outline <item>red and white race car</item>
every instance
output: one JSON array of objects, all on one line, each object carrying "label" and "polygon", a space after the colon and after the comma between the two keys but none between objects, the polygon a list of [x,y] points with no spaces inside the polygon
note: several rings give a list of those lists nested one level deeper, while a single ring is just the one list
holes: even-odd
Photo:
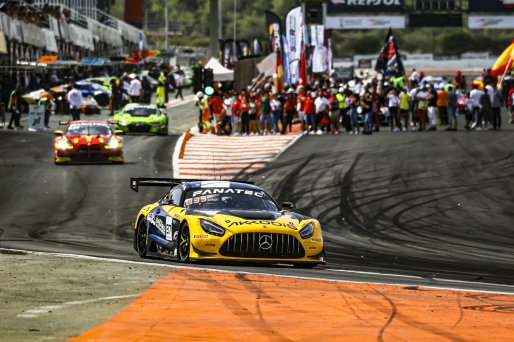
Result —
[{"label": "red and white race car", "polygon": [[122,164],[124,162],[123,151],[123,138],[116,135],[116,131],[112,127],[108,121],[74,121],[70,122],[60,122],[60,124],[68,126],[63,130],[59,130],[55,131],[56,137],[54,141],[55,157],[55,164],[61,164],[76,162],[109,162]]}]

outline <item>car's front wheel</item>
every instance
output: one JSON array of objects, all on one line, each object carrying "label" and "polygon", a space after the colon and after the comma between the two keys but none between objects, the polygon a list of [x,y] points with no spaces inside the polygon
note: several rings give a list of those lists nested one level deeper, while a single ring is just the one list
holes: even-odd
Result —
[{"label": "car's front wheel", "polygon": [[135,235],[135,242],[136,250],[140,257],[145,258],[146,258],[148,249],[148,230],[144,219],[141,219],[139,224],[138,225]]},{"label": "car's front wheel", "polygon": [[187,225],[187,222],[181,226],[179,234],[178,258],[180,262],[188,262],[189,260],[190,246],[191,243],[190,238],[190,233],[188,223]]}]

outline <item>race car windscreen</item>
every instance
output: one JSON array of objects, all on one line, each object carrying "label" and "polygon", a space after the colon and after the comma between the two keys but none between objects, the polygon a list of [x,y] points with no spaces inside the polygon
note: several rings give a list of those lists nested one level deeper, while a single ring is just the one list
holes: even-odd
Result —
[{"label": "race car windscreen", "polygon": [[147,107],[132,107],[131,108],[127,108],[124,112],[132,116],[137,116],[144,117],[156,114],[158,114],[156,109],[155,108]]},{"label": "race car windscreen", "polygon": [[188,209],[199,210],[223,210],[225,209],[248,210],[280,211],[273,200],[262,190],[239,189],[233,188],[205,188],[201,189],[189,190],[186,194],[184,202],[184,207]]},{"label": "race car windscreen", "polygon": [[88,125],[86,124],[74,125],[73,124],[69,126],[67,130],[66,135],[70,136],[71,135],[112,135],[111,130],[109,126],[105,125]]}]

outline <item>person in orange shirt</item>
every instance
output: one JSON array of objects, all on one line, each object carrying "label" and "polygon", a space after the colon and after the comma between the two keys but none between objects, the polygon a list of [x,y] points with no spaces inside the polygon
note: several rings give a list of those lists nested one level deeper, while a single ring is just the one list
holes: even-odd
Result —
[{"label": "person in orange shirt", "polygon": [[441,88],[437,93],[437,104],[439,116],[440,121],[442,125],[448,125],[449,123],[447,106],[448,108],[448,92],[443,88],[445,87],[441,87]]}]

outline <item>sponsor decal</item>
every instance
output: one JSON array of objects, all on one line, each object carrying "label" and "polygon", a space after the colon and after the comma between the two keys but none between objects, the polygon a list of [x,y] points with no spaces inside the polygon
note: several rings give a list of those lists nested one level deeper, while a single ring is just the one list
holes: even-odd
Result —
[{"label": "sponsor decal", "polygon": [[155,214],[153,213],[149,213],[147,216],[147,221],[152,224],[155,225]]},{"label": "sponsor decal", "polygon": [[317,242],[321,243],[322,241],[322,239],[320,238],[311,238],[311,242]]},{"label": "sponsor decal", "polygon": [[257,191],[245,189],[223,188],[213,188],[211,189],[201,189],[193,192],[193,196],[192,194],[193,199],[199,196],[203,196],[215,194],[242,194],[252,196],[252,195],[257,197],[262,198],[266,195],[263,191]]},{"label": "sponsor decal", "polygon": [[228,225],[229,228],[233,226],[253,225],[268,225],[278,227],[292,228],[287,224],[278,222],[261,220],[249,220],[245,221],[233,222]]},{"label": "sponsor decal", "polygon": [[273,244],[273,240],[271,236],[269,235],[262,235],[259,240],[259,245],[260,249],[267,250],[271,249],[271,248]]},{"label": "sponsor decal", "polygon": [[173,233],[173,241],[176,241],[178,238],[178,231],[177,231]]},{"label": "sponsor decal", "polygon": [[216,245],[212,243],[206,243],[205,246],[208,247],[213,247]]},{"label": "sponsor decal", "polygon": [[206,239],[210,237],[206,234],[195,234],[194,233],[193,238],[202,239]]},{"label": "sponsor decal", "polygon": [[314,250],[318,247],[309,247],[309,250]]},{"label": "sponsor decal", "polygon": [[168,216],[166,218],[166,229],[165,236],[166,240],[172,240],[173,236],[172,230],[172,226],[173,218]]},{"label": "sponsor decal", "polygon": [[155,225],[158,230],[164,235],[166,235],[166,227],[160,218],[156,217],[155,220]]}]

